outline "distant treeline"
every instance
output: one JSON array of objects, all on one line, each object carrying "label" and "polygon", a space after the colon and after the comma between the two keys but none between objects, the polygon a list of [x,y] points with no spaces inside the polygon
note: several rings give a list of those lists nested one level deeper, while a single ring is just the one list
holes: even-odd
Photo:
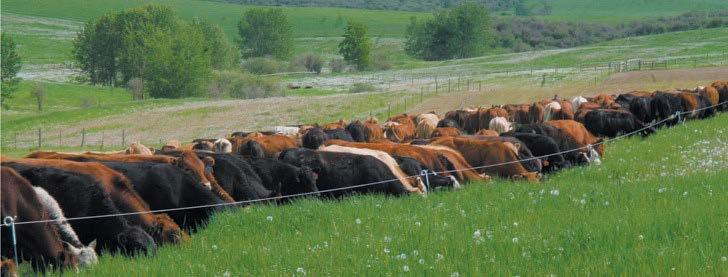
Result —
[{"label": "distant treeline", "polygon": [[465,2],[476,3],[485,6],[491,11],[498,11],[513,10],[516,5],[522,0],[478,0],[474,1],[460,0],[400,0],[396,1],[388,0],[348,0],[344,1],[340,0],[211,0],[214,1],[254,5],[275,6],[312,7],[335,7],[365,9],[411,11],[429,12],[437,10],[450,8],[461,4]]},{"label": "distant treeline", "polygon": [[641,20],[625,23],[616,24],[600,23],[581,23],[546,21],[540,18],[509,17],[496,19],[493,26],[497,34],[498,46],[511,49],[517,52],[533,49],[554,48],[567,48],[621,38],[629,37],[708,28],[728,27],[728,9],[708,12],[690,12],[676,16]]}]

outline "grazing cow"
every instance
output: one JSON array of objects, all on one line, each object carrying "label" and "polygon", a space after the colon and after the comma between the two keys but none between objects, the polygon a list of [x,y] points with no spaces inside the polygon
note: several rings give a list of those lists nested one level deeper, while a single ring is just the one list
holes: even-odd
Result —
[{"label": "grazing cow", "polygon": [[423,193],[427,192],[426,188],[419,177],[408,177],[399,166],[395,159],[387,153],[382,151],[369,149],[348,147],[337,145],[330,145],[321,148],[321,151],[356,154],[359,155],[367,155],[375,158],[384,164],[389,168],[393,175],[397,177],[409,190],[413,191],[418,190]]},{"label": "grazing cow", "polygon": [[606,108],[616,108],[615,104],[616,104],[614,97],[614,96],[606,94],[598,94],[598,95],[592,98],[591,101],[592,102],[599,104],[601,107]]},{"label": "grazing cow", "polygon": [[499,136],[499,133],[497,131],[493,130],[486,129],[482,129],[478,131],[475,135],[480,136],[491,137],[495,137]]},{"label": "grazing cow", "polygon": [[355,120],[346,126],[346,130],[350,135],[353,141],[361,142],[365,142],[369,140],[368,139],[367,133],[365,130],[364,124],[362,124],[360,120]]},{"label": "grazing cow", "polygon": [[699,109],[700,107],[700,99],[698,99],[698,95],[693,93],[689,91],[681,91],[676,94],[681,100],[682,106],[684,111],[689,112],[689,113],[685,115],[688,118],[700,118],[700,113]]},{"label": "grazing cow", "polygon": [[338,122],[328,123],[324,124],[322,128],[325,130],[346,129],[345,128],[347,125],[346,121],[344,119],[340,119]]},{"label": "grazing cow", "polygon": [[[489,128],[489,124],[491,120],[497,117],[501,117],[506,118],[508,117],[508,113],[505,109],[498,107],[494,107],[487,109],[482,108],[478,109],[478,126],[477,130]],[[473,133],[475,132],[470,132]]]},{"label": "grazing cow", "polygon": [[232,151],[232,144],[229,140],[224,138],[220,138],[213,143],[214,152],[223,153],[231,153]]},{"label": "grazing cow", "polygon": [[383,129],[379,125],[378,120],[375,118],[371,117],[366,121],[364,122],[363,127],[364,125],[364,130],[367,140],[367,142],[373,142],[377,141],[384,140],[384,133]]},{"label": "grazing cow", "polygon": [[224,201],[214,193],[200,184],[188,173],[175,166],[161,163],[139,162],[132,163],[118,162],[103,162],[103,164],[123,174],[130,180],[134,188],[153,210],[174,209],[188,207],[208,205],[220,205],[218,206],[166,212],[176,223],[184,228],[190,228],[195,229],[206,221],[212,212],[217,210],[228,202]]},{"label": "grazing cow", "polygon": [[217,181],[224,190],[237,201],[244,201],[261,199],[275,196],[274,192],[266,188],[263,181],[253,168],[249,161],[243,158],[243,156],[233,154],[217,153],[198,151],[197,154],[201,157],[211,157],[215,159],[215,163],[213,166],[213,172]]},{"label": "grazing cow", "polygon": [[613,137],[634,132],[639,132],[642,137],[645,137],[656,132],[655,127],[649,127],[631,113],[626,111],[605,109],[598,109],[586,113],[584,125],[592,134],[599,136]]},{"label": "grazing cow", "polygon": [[17,277],[17,268],[15,264],[15,261],[11,259],[6,259],[5,257],[1,257],[0,260],[0,276],[7,277]]},{"label": "grazing cow", "polygon": [[173,139],[171,140],[169,140],[163,147],[162,145],[161,151],[167,151],[176,150],[180,150],[182,147],[181,143],[179,140]]},{"label": "grazing cow", "polygon": [[426,139],[431,137],[433,132],[434,132],[437,127],[436,128],[437,124],[436,120],[434,123],[430,120],[426,119],[421,119],[417,125],[416,130],[416,138]]},{"label": "grazing cow", "polygon": [[[438,175],[428,169],[428,175],[426,179],[429,183],[428,191],[432,189],[449,187],[456,188],[462,187],[455,177],[451,175],[449,176]],[[423,164],[416,160],[408,157],[398,156],[394,155],[396,156],[392,156],[396,161],[399,166],[406,175],[410,176],[414,176],[421,175],[422,171],[426,169]]]},{"label": "grazing cow", "polygon": [[544,107],[541,103],[535,102],[529,108],[529,122],[532,123],[542,123],[544,120],[544,116],[545,112]]},{"label": "grazing cow", "polygon": [[569,166],[569,163],[565,160],[564,156],[560,154],[561,150],[555,140],[550,137],[545,135],[529,133],[510,132],[502,134],[504,136],[508,136],[516,138],[524,143],[535,157],[545,157],[541,159],[543,164],[543,172],[554,172]]},{"label": "grazing cow", "polygon": [[652,122],[655,120],[653,116],[654,116],[654,112],[652,110],[652,105],[653,97],[634,97],[627,106],[629,111],[637,117],[641,121],[645,123]]},{"label": "grazing cow", "polygon": [[604,150],[605,146],[602,139],[595,136],[581,123],[571,120],[558,120],[547,122],[545,124],[552,126],[562,131],[573,139],[580,147],[585,148],[585,153],[588,163],[601,164],[601,160],[600,157],[604,155]]},{"label": "grazing cow", "polygon": [[[447,171],[445,172],[440,171],[439,174],[454,176],[456,180],[467,181],[490,181],[490,176],[486,174],[478,174],[459,152],[451,148],[437,145],[418,145],[416,146],[435,153],[436,153],[440,161],[444,164]],[[427,169],[434,172],[435,170],[426,167],[424,163],[422,163],[424,169]]]},{"label": "grazing cow", "polygon": [[318,149],[326,141],[332,139],[339,139],[349,141],[354,141],[351,135],[343,129],[334,129],[326,130],[316,127],[311,129],[303,136],[302,141],[302,146],[306,148],[313,149]]},{"label": "grazing cow", "polygon": [[563,109],[558,101],[553,101],[544,106],[544,113],[543,122],[548,121],[552,119],[552,118],[556,118],[557,113]]},{"label": "grazing cow", "polygon": [[299,133],[300,131],[300,127],[290,126],[274,126],[272,131],[274,134],[287,135],[295,135]]},{"label": "grazing cow", "polygon": [[[194,151],[187,150],[181,151],[159,151],[156,153],[161,155],[144,156],[140,155],[113,155],[93,154],[89,153],[83,154],[71,154],[51,152],[35,152],[25,157],[28,158],[57,159],[63,159],[81,162],[94,161],[142,162],[149,162],[169,164],[179,167],[190,174],[203,186],[214,191],[221,198],[229,202],[233,202],[233,200],[217,183],[214,177],[210,172],[215,162],[214,159],[208,157],[200,159]],[[175,157],[168,156],[167,153],[174,153]]]},{"label": "grazing cow", "polygon": [[311,169],[305,166],[299,167],[274,159],[264,158],[254,159],[250,162],[253,168],[262,181],[264,186],[272,192],[272,196],[286,196],[304,193],[310,193],[319,191],[316,185],[317,176]]},{"label": "grazing cow", "polygon": [[528,133],[545,135],[556,141],[560,150],[565,151],[562,156],[572,165],[581,165],[590,163],[592,161],[597,161],[598,154],[592,156],[589,150],[575,140],[573,136],[566,132],[549,124],[542,123],[540,124],[519,125],[514,131],[520,133]]},{"label": "grazing cow", "polygon": [[715,87],[711,86],[699,86],[692,91],[708,99],[708,101],[711,107],[712,106],[717,105],[719,102],[719,98],[720,98],[718,90]]},{"label": "grazing cow", "polygon": [[458,125],[454,126],[444,126],[447,127],[456,127],[465,129],[464,128],[467,118],[474,112],[470,110],[466,110],[458,109],[460,110],[450,111],[446,113],[443,120],[447,119],[453,121]]},{"label": "grazing cow", "polygon": [[452,127],[438,127],[432,132],[431,137],[455,136],[459,136],[462,134],[458,128]]},{"label": "grazing cow", "polygon": [[192,146],[192,150],[196,150],[213,151],[215,146],[214,145],[214,140],[212,139],[195,139],[193,142]]},{"label": "grazing cow", "polygon": [[148,148],[140,143],[136,142],[130,144],[130,147],[126,150],[126,154],[130,154],[147,155],[152,155],[152,151]]},{"label": "grazing cow", "polygon": [[509,143],[514,146],[517,150],[517,154],[519,159],[522,165],[527,171],[532,172],[542,172],[542,164],[539,159],[535,159],[532,153],[526,144],[516,138],[508,136],[479,136],[475,135],[473,136],[464,136],[460,138],[483,141],[494,141],[505,142]]},{"label": "grazing cow", "polygon": [[[58,202],[65,215],[71,218],[115,214],[122,213],[112,199],[107,191],[95,180],[90,176],[60,169],[12,162],[3,162],[3,166],[8,166],[16,170],[35,186],[42,187]],[[126,216],[112,216],[70,221],[71,225],[81,241],[89,242],[97,239],[97,246],[101,249],[116,251],[120,250],[125,254],[130,255],[141,252],[153,251],[156,247],[154,240],[149,234],[140,228],[129,223]]]},{"label": "grazing cow", "polygon": [[[62,269],[76,266],[78,261],[74,252],[78,250],[70,244],[64,243],[52,223],[47,222],[15,226],[15,237],[19,242],[17,255],[22,260],[29,260],[35,269],[44,271],[46,264],[52,265]],[[12,217],[18,222],[39,221],[51,219],[45,211],[29,181],[19,175],[15,170],[2,166],[1,175],[0,190],[2,194],[0,215],[3,219],[8,216]],[[13,250],[10,227],[2,226],[2,243],[1,252],[3,257],[13,257]]]},{"label": "grazing cow", "polygon": [[460,129],[460,126],[457,121],[454,120],[449,118],[445,118],[441,120],[440,120],[437,125],[437,128],[443,128],[448,127],[453,128]]},{"label": "grazing cow", "polygon": [[718,94],[718,101],[719,105],[716,109],[720,111],[724,111],[728,110],[728,81],[716,81],[711,84],[711,87],[713,87],[717,90]]},{"label": "grazing cow", "polygon": [[502,117],[496,117],[490,120],[488,129],[492,130],[498,133],[498,134],[510,131],[511,127],[511,124],[506,118]]},{"label": "grazing cow", "polygon": [[585,115],[586,115],[589,111],[597,109],[601,109],[602,107],[598,104],[590,102],[586,102],[586,103],[581,104],[579,109],[577,111],[574,116],[574,120],[578,121],[583,123]]},{"label": "grazing cow", "polygon": [[526,124],[530,123],[530,106],[532,105],[526,104],[519,104],[517,105],[513,104],[511,105],[505,105],[504,108],[508,111],[509,117],[508,117],[510,121],[521,124]]},{"label": "grazing cow", "polygon": [[588,100],[585,98],[581,96],[576,96],[578,97],[574,97],[571,101],[572,107],[574,110],[579,110],[580,106],[585,103],[588,103]]},{"label": "grazing cow", "polygon": [[[95,179],[98,183],[109,195],[119,209],[123,212],[132,214],[125,216],[130,223],[141,227],[152,236],[157,243],[179,243],[182,237],[183,239],[182,230],[167,217],[160,215],[154,215],[150,213],[149,205],[141,198],[128,178],[118,172],[113,170],[98,162],[77,162],[68,160],[52,159],[22,159],[18,160],[10,159],[3,159],[32,166],[41,166],[57,168],[73,172],[87,175]],[[54,195],[57,200],[61,201]]]},{"label": "grazing cow", "polygon": [[669,118],[677,113],[682,113],[683,111],[682,100],[678,97],[670,93],[663,92],[657,91],[659,92],[655,92],[653,99],[652,104],[653,119],[660,121],[664,120],[666,121],[658,125],[659,126],[665,125],[669,127],[669,126],[673,126],[680,122],[683,117],[676,117],[670,120]]},{"label": "grazing cow", "polygon": [[356,192],[364,193],[375,192],[397,195],[406,195],[412,193],[422,193],[417,190],[412,191],[394,176],[387,166],[377,159],[371,156],[313,150],[304,148],[293,148],[282,151],[279,159],[300,167],[306,166],[312,169],[318,176],[317,187],[323,196],[334,197],[341,197]]},{"label": "grazing cow", "polygon": [[409,141],[416,137],[416,126],[413,121],[411,117],[406,114],[401,114],[391,117],[384,125],[385,128],[384,133],[384,137],[391,141],[400,143]]},{"label": "grazing cow", "polygon": [[541,174],[537,172],[528,172],[518,161],[518,148],[509,142],[491,141],[483,141],[464,138],[452,137],[443,137],[441,138],[433,139],[432,144],[445,146],[458,150],[470,164],[477,168],[476,171],[493,175],[509,178],[516,180],[525,179],[529,181],[537,181],[541,178]]},{"label": "grazing cow", "polygon": [[78,258],[80,265],[86,267],[98,263],[98,257],[95,250],[96,240],[91,241],[87,246],[83,245],[79,239],[76,233],[67,221],[59,204],[46,190],[41,187],[33,187],[39,200],[43,208],[48,215],[53,224],[56,228],[63,242],[68,243],[72,246],[74,246],[68,249]]},{"label": "grazing cow", "polygon": [[[233,153],[237,153],[246,156],[252,156],[259,150],[263,151],[265,157],[274,158],[282,151],[289,148],[297,147],[296,141],[292,138],[282,135],[268,135],[264,136],[260,136],[243,138],[233,138]],[[257,144],[253,143],[247,143],[254,140]],[[259,149],[250,148],[260,146]]]}]

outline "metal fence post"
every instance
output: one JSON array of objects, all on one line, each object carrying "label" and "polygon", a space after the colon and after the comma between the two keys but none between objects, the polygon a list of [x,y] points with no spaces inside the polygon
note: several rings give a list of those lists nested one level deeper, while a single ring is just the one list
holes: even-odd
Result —
[{"label": "metal fence post", "polygon": [[14,250],[14,261],[17,267],[18,261],[19,263],[17,252],[17,242],[15,230],[15,222],[16,218],[10,216],[6,216],[3,220],[3,225],[8,226],[11,228],[11,237]]},{"label": "metal fence post", "polygon": [[421,171],[421,175],[424,176],[425,182],[425,186],[427,190],[427,191],[431,191],[431,186],[430,186],[428,170],[425,169]]}]

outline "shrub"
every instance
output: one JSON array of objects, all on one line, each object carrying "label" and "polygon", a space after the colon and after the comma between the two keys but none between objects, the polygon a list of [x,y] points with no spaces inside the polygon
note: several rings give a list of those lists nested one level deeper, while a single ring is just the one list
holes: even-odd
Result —
[{"label": "shrub", "polygon": [[346,65],[345,61],[341,58],[334,58],[336,59],[332,59],[329,64],[332,73],[339,73],[344,71],[346,67]]},{"label": "shrub", "polygon": [[246,99],[272,97],[284,95],[283,88],[278,79],[268,76],[265,77],[230,71],[223,71],[216,74],[215,78],[208,84],[208,96],[215,98],[219,98],[227,95],[234,98]]},{"label": "shrub", "polygon": [[254,57],[256,58],[251,58],[246,60],[243,64],[244,69],[249,72],[255,74],[271,74],[281,72],[284,66],[282,63],[274,59],[270,58],[258,57]]},{"label": "shrub", "polygon": [[372,65],[375,69],[380,70],[387,70],[392,68],[392,65],[389,58],[390,57],[383,53],[375,53],[373,56]]},{"label": "shrub", "polygon": [[323,64],[323,60],[321,56],[317,54],[311,53],[300,55],[295,58],[291,64],[295,68],[300,68],[304,69],[309,72],[314,72],[320,75],[322,68]]},{"label": "shrub", "polygon": [[349,93],[356,93],[367,92],[376,90],[376,87],[372,85],[364,83],[356,83],[352,85],[353,86],[349,89]]}]

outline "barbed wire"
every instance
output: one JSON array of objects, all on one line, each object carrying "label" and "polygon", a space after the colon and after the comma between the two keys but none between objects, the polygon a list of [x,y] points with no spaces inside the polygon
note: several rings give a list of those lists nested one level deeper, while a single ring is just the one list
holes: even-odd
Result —
[{"label": "barbed wire", "polygon": [[[383,184],[400,180],[400,178],[391,179],[356,185],[309,192],[247,200],[223,203],[212,204],[173,208],[135,212],[87,216],[68,218],[61,220],[57,219],[15,222],[10,223],[2,222],[1,226],[35,224],[60,221],[71,221],[135,215],[178,211],[207,208],[212,208],[230,206],[235,206],[293,198],[315,195],[325,193],[349,190]],[[717,107],[721,105],[728,104],[728,100],[714,105],[710,106],[688,111],[679,111],[664,119],[650,123],[650,124],[639,129],[613,138],[608,138],[596,143],[580,147],[549,154],[540,156],[494,164],[452,170],[440,171],[429,171],[426,173],[402,177],[405,179],[409,179],[434,175],[481,169],[500,166],[551,157],[577,151],[589,150],[596,146],[625,138],[661,124],[670,120],[676,119],[681,120],[682,115],[693,113]]]}]

